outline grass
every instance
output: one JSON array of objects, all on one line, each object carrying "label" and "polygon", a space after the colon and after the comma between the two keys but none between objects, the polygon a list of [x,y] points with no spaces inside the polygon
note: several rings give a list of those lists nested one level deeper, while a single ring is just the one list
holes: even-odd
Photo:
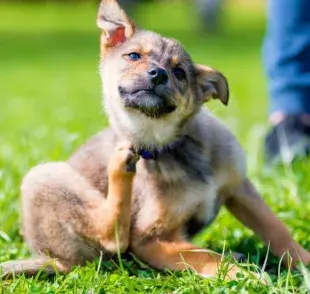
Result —
[{"label": "grass", "polygon": [[[86,3],[77,5],[53,4],[1,4],[0,6],[0,82],[0,261],[29,257],[29,250],[19,235],[20,221],[19,185],[23,176],[32,166],[45,161],[65,160],[74,150],[90,136],[108,124],[102,112],[100,99],[101,87],[97,70],[99,33],[95,26],[96,6]],[[230,82],[232,94],[229,107],[225,108],[215,101],[208,104],[218,116],[219,115],[240,140],[248,155],[248,169],[251,177],[267,202],[277,214],[287,225],[295,238],[306,248],[310,248],[310,200],[309,162],[305,161],[298,164],[270,171],[264,170],[261,148],[263,137],[268,127],[266,122],[267,112],[266,84],[261,64],[260,51],[264,33],[264,6],[228,1],[223,20],[221,34],[208,36],[194,19],[194,12],[188,3],[170,3],[143,4],[135,13],[137,22],[142,26],[179,39],[197,62],[208,64],[223,71]],[[0,293],[207,293],[306,293],[309,289],[310,278],[305,268],[302,272],[285,270],[279,266],[279,260],[267,253],[267,247],[249,230],[245,228],[223,209],[216,221],[204,232],[194,239],[194,243],[220,251],[224,249],[248,254],[249,262],[262,267],[266,258],[266,268],[271,278],[269,285],[262,285],[254,279],[241,278],[237,281],[225,282],[220,279],[205,280],[190,272],[178,273],[158,273],[133,260],[116,261],[104,262],[102,271],[99,260],[83,268],[77,268],[67,276],[58,275],[50,279],[41,274],[28,279],[23,276],[8,280],[0,280]]]}]

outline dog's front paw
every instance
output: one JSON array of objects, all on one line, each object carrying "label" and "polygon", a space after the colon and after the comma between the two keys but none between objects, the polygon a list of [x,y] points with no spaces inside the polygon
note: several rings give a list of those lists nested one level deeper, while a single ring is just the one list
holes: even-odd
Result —
[{"label": "dog's front paw", "polygon": [[109,163],[109,168],[108,166],[109,174],[112,174],[123,175],[128,174],[135,174],[136,170],[136,164],[139,159],[139,156],[137,152],[136,152],[131,144],[126,142],[125,143],[123,142],[124,143],[119,143],[116,147],[116,148]]},{"label": "dog's front paw", "polygon": [[307,266],[310,265],[310,252],[300,246],[299,245],[298,256],[298,261],[300,261],[303,265]]},{"label": "dog's front paw", "polygon": [[214,271],[210,270],[210,266],[205,266],[200,273],[203,277],[207,278],[218,277],[221,279],[228,281],[235,280],[242,278],[249,278],[254,279],[266,285],[269,283],[270,279],[267,273],[263,273],[261,274],[254,272],[246,270],[234,264],[225,264],[222,268],[218,268]]}]

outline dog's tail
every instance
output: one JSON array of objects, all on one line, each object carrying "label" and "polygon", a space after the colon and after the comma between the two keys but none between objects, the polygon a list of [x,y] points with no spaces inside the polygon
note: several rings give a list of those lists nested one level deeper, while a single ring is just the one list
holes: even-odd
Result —
[{"label": "dog's tail", "polygon": [[0,277],[3,278],[11,277],[15,275],[21,274],[25,274],[27,276],[32,276],[36,274],[40,271],[47,273],[48,275],[52,275],[58,272],[67,272],[67,269],[56,260],[54,259],[48,259],[41,257],[43,258],[24,260],[16,260],[5,262],[0,264]]}]

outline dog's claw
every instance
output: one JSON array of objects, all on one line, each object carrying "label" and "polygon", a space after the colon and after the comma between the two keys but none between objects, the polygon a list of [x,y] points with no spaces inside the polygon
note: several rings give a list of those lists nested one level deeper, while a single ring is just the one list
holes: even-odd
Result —
[{"label": "dog's claw", "polygon": [[246,260],[246,255],[245,255],[241,253],[235,252],[234,253],[233,251],[232,256],[237,262],[245,262]]},{"label": "dog's claw", "polygon": [[136,163],[129,163],[128,165],[127,163],[126,171],[131,173],[135,173],[136,171]]},{"label": "dog's claw", "polygon": [[136,153],[134,149],[133,148],[129,150],[132,152],[132,156],[128,156],[126,163],[126,171],[128,172],[135,173],[136,171],[136,164],[139,159],[140,156]]}]

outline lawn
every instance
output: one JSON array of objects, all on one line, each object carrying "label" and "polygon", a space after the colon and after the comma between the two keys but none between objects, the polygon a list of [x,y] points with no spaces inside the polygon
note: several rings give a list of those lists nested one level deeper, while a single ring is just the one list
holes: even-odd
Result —
[{"label": "lawn", "polygon": [[[29,257],[29,251],[19,234],[20,218],[19,185],[23,176],[32,166],[45,161],[66,160],[73,151],[90,136],[107,125],[101,106],[101,87],[98,73],[99,33],[95,26],[96,8],[94,4],[1,4],[0,5],[0,194],[0,261]],[[267,102],[266,83],[261,63],[261,46],[264,34],[265,18],[263,5],[238,1],[228,1],[222,23],[222,29],[219,34],[207,35],[195,20],[193,8],[187,3],[167,1],[163,4],[159,1],[138,7],[134,14],[139,25],[179,39],[197,62],[208,64],[221,70],[228,78],[231,88],[231,98],[229,107],[225,108],[217,102],[210,102],[209,106],[224,121],[240,140],[248,155],[248,172],[266,201],[289,228],[295,239],[310,250],[310,183],[308,173],[309,161],[269,171],[264,168],[262,148],[263,137],[268,128],[267,121]],[[41,274],[28,279],[23,276],[8,280],[0,280],[0,293],[205,293],[306,293],[310,288],[310,277],[297,271],[288,271],[279,266],[279,261],[270,254],[257,236],[245,228],[223,209],[215,222],[204,232],[194,239],[194,243],[220,251],[237,251],[247,255],[249,262],[267,270],[271,279],[268,285],[262,285],[254,279],[241,279],[237,281],[225,282],[220,279],[205,280],[192,273],[160,273],[149,269],[136,261],[128,260],[104,262],[102,270],[97,261],[83,268],[77,268],[66,276],[58,275],[51,279]]]}]

